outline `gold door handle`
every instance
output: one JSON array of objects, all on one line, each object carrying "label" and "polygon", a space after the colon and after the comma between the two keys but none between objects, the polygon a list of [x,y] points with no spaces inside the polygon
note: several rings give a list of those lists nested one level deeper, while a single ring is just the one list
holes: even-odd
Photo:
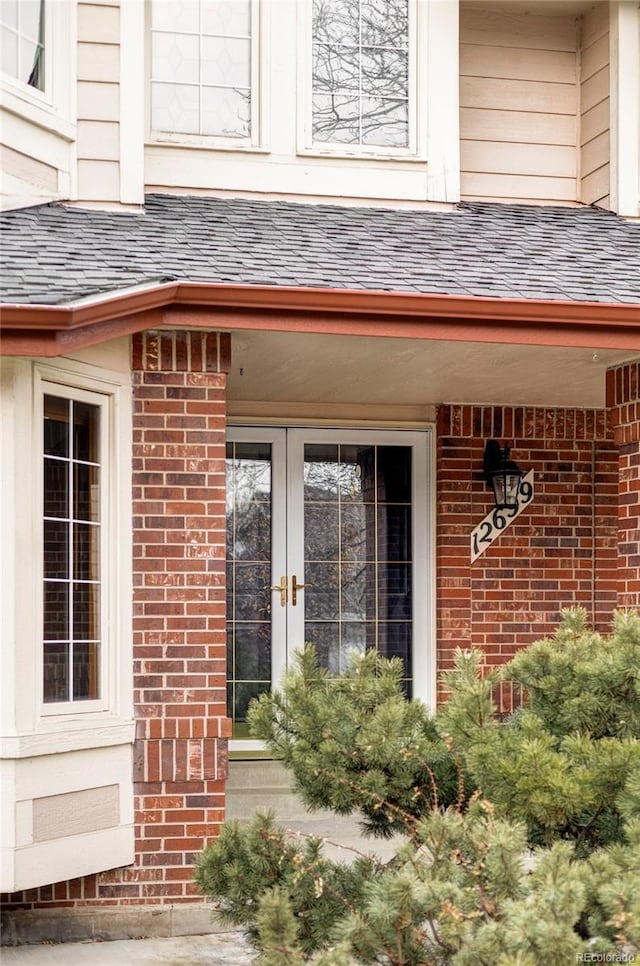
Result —
[{"label": "gold door handle", "polygon": [[297,583],[297,576],[294,574],[292,577],[292,605],[295,606],[297,605],[297,596],[300,589],[313,586],[313,583]]},{"label": "gold door handle", "polygon": [[281,576],[279,584],[275,585],[271,585],[269,589],[279,591],[280,595],[280,603],[281,607],[285,607],[287,605],[288,597],[288,591],[287,576]]}]

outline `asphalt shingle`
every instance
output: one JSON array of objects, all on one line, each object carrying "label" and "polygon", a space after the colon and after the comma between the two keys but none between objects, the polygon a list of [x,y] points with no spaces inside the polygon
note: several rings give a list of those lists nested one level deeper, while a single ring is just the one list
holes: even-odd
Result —
[{"label": "asphalt shingle", "polygon": [[143,213],[85,210],[52,204],[5,212],[0,217],[2,253],[2,301],[9,303],[58,304],[147,282],[182,281],[300,286],[502,297],[556,299],[601,302],[640,303],[640,226],[598,209],[478,203],[462,203],[453,211],[357,208],[242,199],[149,195]]}]

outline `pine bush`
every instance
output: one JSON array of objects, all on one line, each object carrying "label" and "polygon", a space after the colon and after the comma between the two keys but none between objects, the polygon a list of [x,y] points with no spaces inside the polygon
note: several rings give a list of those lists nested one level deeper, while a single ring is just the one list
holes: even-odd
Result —
[{"label": "pine bush", "polygon": [[[227,921],[247,928],[261,953],[260,966],[387,964],[391,966],[532,966],[577,962],[578,955],[630,961],[640,954],[640,617],[617,613],[609,637],[589,632],[582,610],[565,611],[555,636],[533,644],[502,669],[485,674],[480,651],[458,651],[455,669],[445,677],[451,696],[434,717],[420,702],[404,700],[399,663],[369,653],[355,661],[347,674],[336,679],[319,667],[312,648],[306,648],[278,692],[262,696],[251,709],[251,728],[291,770],[296,787],[308,805],[346,813],[359,811],[370,835],[403,831],[405,840],[390,864],[360,854],[351,865],[326,859],[319,839],[300,840],[276,825],[272,815],[258,815],[248,827],[229,822],[197,862],[196,879],[204,893],[215,898]],[[507,681],[520,687],[525,705],[504,720],[497,715],[492,693]]]}]

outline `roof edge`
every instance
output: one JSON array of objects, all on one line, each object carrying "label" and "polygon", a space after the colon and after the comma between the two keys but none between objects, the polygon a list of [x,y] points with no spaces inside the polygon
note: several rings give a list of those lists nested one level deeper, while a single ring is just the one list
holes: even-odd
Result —
[{"label": "roof edge", "polygon": [[260,329],[423,338],[632,349],[640,349],[640,304],[497,298],[389,291],[339,289],[172,281],[98,296],[65,305],[30,305],[5,303],[2,307],[2,355],[58,354],[151,327],[201,327],[213,329]]}]

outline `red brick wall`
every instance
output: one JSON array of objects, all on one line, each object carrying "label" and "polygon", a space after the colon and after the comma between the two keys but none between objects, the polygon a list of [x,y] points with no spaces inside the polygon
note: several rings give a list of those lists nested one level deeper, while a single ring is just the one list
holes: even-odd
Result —
[{"label": "red brick wall", "polygon": [[[618,456],[604,411],[499,407],[441,406],[438,415],[437,444],[437,539],[438,663],[440,671],[451,666],[456,646],[479,646],[485,651],[487,664],[503,663],[520,647],[554,630],[561,608],[577,603],[585,607],[594,626],[605,629],[616,604],[617,474]],[[484,444],[490,437],[512,445],[512,457],[526,473],[532,467],[535,474],[535,498],[477,561],[470,563],[470,533],[493,506],[492,495],[482,476]]]},{"label": "red brick wall", "polygon": [[640,361],[614,368],[607,373],[607,401],[616,443],[619,449],[618,488],[618,607],[640,608]]},{"label": "red brick wall", "polygon": [[133,337],[133,502],[134,524],[133,597],[134,699],[137,724],[134,751],[134,783],[136,859],[133,866],[8,896],[5,908],[103,904],[177,903],[200,898],[192,883],[194,854],[216,833],[223,819],[229,722],[226,717],[225,556],[225,376],[229,366],[230,336],[211,333],[182,331],[141,334]]}]

